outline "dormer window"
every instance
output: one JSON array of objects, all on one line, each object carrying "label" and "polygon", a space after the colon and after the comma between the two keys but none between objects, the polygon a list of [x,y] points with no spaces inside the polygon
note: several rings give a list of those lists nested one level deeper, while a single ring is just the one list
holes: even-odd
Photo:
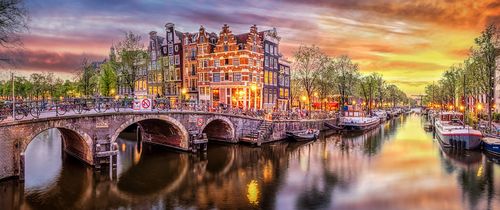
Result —
[{"label": "dormer window", "polygon": [[205,37],[204,36],[200,36],[200,43],[203,43],[205,41]]},{"label": "dormer window", "polygon": [[224,37],[224,42],[227,42],[228,40],[228,38],[226,34]]},{"label": "dormer window", "polygon": [[227,52],[228,50],[228,45],[224,45],[224,52]]}]

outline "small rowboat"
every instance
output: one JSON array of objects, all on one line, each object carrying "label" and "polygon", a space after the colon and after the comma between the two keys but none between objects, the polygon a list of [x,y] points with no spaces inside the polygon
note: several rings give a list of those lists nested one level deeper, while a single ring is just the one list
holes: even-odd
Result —
[{"label": "small rowboat", "polygon": [[286,132],[287,137],[292,140],[299,141],[311,141],[317,139],[320,131],[317,129],[308,129],[306,130],[296,131],[292,131]]}]

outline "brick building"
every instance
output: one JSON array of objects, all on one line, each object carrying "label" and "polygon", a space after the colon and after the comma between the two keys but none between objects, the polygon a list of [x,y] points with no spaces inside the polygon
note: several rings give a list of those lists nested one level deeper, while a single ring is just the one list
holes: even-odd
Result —
[{"label": "brick building", "polygon": [[261,108],[262,77],[263,73],[261,68],[263,57],[260,38],[255,25],[251,27],[249,33],[234,35],[228,25],[224,25],[213,50],[213,52],[206,56],[198,59],[199,66],[198,76],[199,102],[214,107],[225,105],[244,109]]},{"label": "brick building", "polygon": [[290,64],[284,60],[279,52],[279,43],[280,39],[277,35],[276,29],[258,32],[256,25],[251,26],[248,33],[234,34],[226,23],[219,34],[207,32],[202,25],[196,33],[185,33],[175,30],[174,24],[168,22],[165,26],[165,38],[161,37],[154,31],[150,32],[148,52],[149,52],[147,89],[149,95],[159,95],[170,99],[172,104],[179,102],[189,102],[212,107],[223,106],[238,107],[244,109],[287,109],[289,105],[290,79]]},{"label": "brick building", "polygon": [[217,40],[217,34],[213,33],[209,33],[205,31],[205,29],[202,25],[197,33],[185,33],[183,39],[183,49],[184,53],[183,60],[184,64],[183,79],[183,86],[186,90],[185,96],[188,101],[195,102],[199,102],[199,95],[198,82],[199,78],[198,73],[198,69],[203,68],[205,60],[210,60],[211,54],[216,46]]}]

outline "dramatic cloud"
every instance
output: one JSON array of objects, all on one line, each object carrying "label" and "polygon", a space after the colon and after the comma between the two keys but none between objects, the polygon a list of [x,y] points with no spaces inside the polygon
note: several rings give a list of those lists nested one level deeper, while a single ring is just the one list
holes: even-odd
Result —
[{"label": "dramatic cloud", "polygon": [[[421,93],[425,85],[423,81],[435,81],[448,66],[460,62],[466,57],[474,39],[487,23],[500,23],[500,4],[495,0],[470,1],[466,0],[449,1],[357,0],[346,1],[342,0],[281,0],[259,1],[245,0],[239,1],[225,0],[213,2],[201,0],[185,1],[181,0],[161,1],[112,0],[108,1],[94,0],[76,1],[54,0],[25,0],[32,19],[29,33],[23,34],[24,47],[11,55],[18,61],[16,66],[19,71],[57,71],[68,78],[84,57],[90,60],[102,60],[108,55],[110,46],[120,40],[126,31],[132,31],[142,36],[145,43],[149,31],[155,30],[162,35],[165,23],[174,22],[179,30],[191,32],[198,30],[200,25],[204,25],[208,31],[219,33],[223,24],[229,24],[233,33],[246,33],[251,25],[255,24],[262,30],[276,27],[281,37],[280,51],[288,58],[292,57],[294,51],[302,44],[315,44],[331,56],[346,54],[352,57],[359,64],[363,73],[376,72],[383,74],[385,78],[400,86],[409,93]],[[7,56],[5,51],[0,56]]]}]

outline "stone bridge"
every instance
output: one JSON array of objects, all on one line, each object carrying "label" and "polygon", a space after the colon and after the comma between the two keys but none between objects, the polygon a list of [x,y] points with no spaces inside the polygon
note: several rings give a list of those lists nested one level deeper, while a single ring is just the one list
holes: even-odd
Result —
[{"label": "stone bridge", "polygon": [[[196,151],[195,143],[201,135],[197,134],[205,133],[208,139],[233,143],[238,143],[242,137],[253,131],[257,131],[264,120],[240,115],[188,111],[164,112],[150,112],[125,112],[97,113],[81,115],[58,116],[20,121],[7,122],[0,124],[0,179],[11,177],[19,177],[22,181],[24,177],[24,152],[31,141],[42,132],[51,129],[58,129],[61,134],[63,149],[66,153],[77,158],[91,166],[98,168],[112,164],[116,158],[116,141],[120,133],[132,125],[136,125],[141,141],[166,146],[184,151]],[[324,120],[303,120],[299,121],[272,121],[271,135],[257,144],[284,139],[286,131],[308,128],[324,129]]]}]

